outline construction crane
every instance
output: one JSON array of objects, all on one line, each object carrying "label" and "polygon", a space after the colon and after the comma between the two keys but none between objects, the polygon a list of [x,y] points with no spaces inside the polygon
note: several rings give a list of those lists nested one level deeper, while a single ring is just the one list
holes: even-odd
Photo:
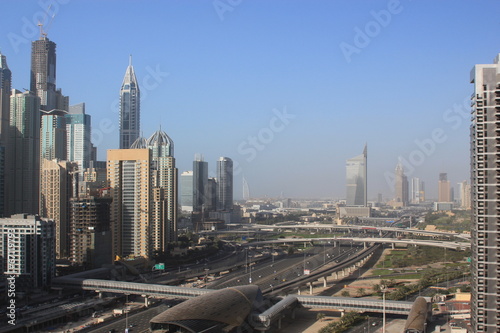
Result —
[{"label": "construction crane", "polygon": [[51,17],[51,18],[46,27],[45,32],[43,28],[43,23],[44,22],[46,21],[46,18],[52,6],[52,4],[50,4],[45,12],[45,17],[44,15],[43,21],[38,21],[38,25],[40,30],[40,39],[43,39],[47,37],[48,32],[56,14],[54,11],[54,13]]}]

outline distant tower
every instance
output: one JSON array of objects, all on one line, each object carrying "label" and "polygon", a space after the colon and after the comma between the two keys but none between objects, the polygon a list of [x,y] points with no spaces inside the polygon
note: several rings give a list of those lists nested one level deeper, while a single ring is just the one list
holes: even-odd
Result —
[{"label": "distant tower", "polygon": [[140,135],[140,92],[133,66],[132,65],[132,57],[130,56],[129,66],[127,67],[120,92],[120,143],[119,145],[120,149],[129,149],[130,147]]},{"label": "distant tower", "polygon": [[218,181],[217,188],[217,202],[218,200],[217,209],[220,210],[231,211],[233,208],[233,162],[230,158],[226,157],[220,157],[217,163],[217,177]]},{"label": "distant tower", "polygon": [[419,204],[423,202],[423,198],[421,197],[421,193],[423,190],[422,184],[419,178],[414,177],[411,181],[411,203],[414,204]]},{"label": "distant tower", "polygon": [[242,183],[243,195],[243,199],[245,200],[249,200],[250,198],[250,191],[248,183],[245,177],[243,177],[242,179],[243,185]]},{"label": "distant tower", "polygon": [[400,202],[403,206],[407,206],[408,204],[408,181],[406,176],[404,173],[404,169],[402,164],[398,163],[395,170],[396,175],[395,180],[395,200],[396,202]]},{"label": "distant tower", "polygon": [[462,181],[464,182],[458,183],[459,187],[460,195],[460,203],[462,208],[467,209],[471,209],[471,203],[472,205],[471,198],[471,188],[470,184],[466,181]]},{"label": "distant tower", "polygon": [[451,202],[451,192],[450,183],[447,179],[447,173],[440,173],[439,175],[438,190],[438,202]]},{"label": "distant tower", "polygon": [[181,210],[188,212],[193,212],[193,171],[186,171],[181,174],[180,180],[181,185]]},{"label": "distant tower", "polygon": [[85,113],[85,103],[81,103],[69,107],[69,113],[65,115],[67,139],[67,160],[77,163],[81,172],[80,176],[83,176],[83,170],[89,167],[89,162],[91,159],[91,116]]},{"label": "distant tower", "polygon": [[205,208],[204,206],[206,202],[206,192],[208,185],[208,163],[204,161],[202,155],[195,155],[195,161],[193,161],[193,211],[200,212]]},{"label": "distant tower", "polygon": [[362,154],[347,160],[346,165],[346,190],[347,194],[346,198],[346,202],[348,206],[360,206],[367,207],[367,146],[365,145],[364,149]]},{"label": "distant tower", "polygon": [[7,174],[10,176],[6,178],[7,186],[9,190],[6,209],[7,215],[19,213],[38,214],[40,159],[40,106],[38,97],[28,91],[22,93],[16,90],[12,90],[11,99],[11,103],[9,141],[9,148],[6,160],[7,164]]}]

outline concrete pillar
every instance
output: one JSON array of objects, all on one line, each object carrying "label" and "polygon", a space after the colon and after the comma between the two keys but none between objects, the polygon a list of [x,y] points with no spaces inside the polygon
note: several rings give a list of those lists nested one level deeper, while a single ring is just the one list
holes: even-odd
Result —
[{"label": "concrete pillar", "polygon": [[311,282],[309,282],[309,292],[311,296],[313,293],[313,283]]},{"label": "concrete pillar", "polygon": [[332,275],[334,279],[338,279],[338,272],[334,272],[333,274],[332,272]]},{"label": "concrete pillar", "polygon": [[325,289],[327,286],[327,277],[325,277],[327,276],[323,277],[323,285]]},{"label": "concrete pillar", "polygon": [[344,310],[340,310],[340,311],[341,316],[340,314],[341,318],[344,316],[345,312]]},{"label": "concrete pillar", "polygon": [[100,291],[98,294],[99,299],[102,299],[103,295],[102,291],[101,293]]},{"label": "concrete pillar", "polygon": [[393,251],[395,248],[395,244],[393,243],[391,243],[391,244]]},{"label": "concrete pillar", "polygon": [[299,295],[301,295],[301,291],[299,286],[297,293]]},{"label": "concrete pillar", "polygon": [[363,246],[365,250],[367,247],[366,242],[363,242]]},{"label": "concrete pillar", "polygon": [[278,329],[281,329],[281,318],[279,318],[278,321]]},{"label": "concrete pillar", "polygon": [[145,302],[145,306],[146,308],[149,307],[149,299],[146,295],[144,298]]}]

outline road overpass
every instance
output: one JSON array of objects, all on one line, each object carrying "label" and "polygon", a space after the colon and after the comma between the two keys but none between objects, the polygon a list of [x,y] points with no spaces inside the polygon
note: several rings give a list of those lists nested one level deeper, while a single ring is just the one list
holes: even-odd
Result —
[{"label": "road overpass", "polygon": [[275,240],[259,241],[247,243],[243,243],[242,246],[257,246],[273,244],[299,243],[328,242],[355,242],[367,244],[374,243],[400,244],[411,245],[429,246],[438,247],[457,250],[456,249],[464,250],[470,247],[470,243],[445,241],[425,240],[405,239],[383,238],[367,237],[363,238],[357,237],[320,237],[316,238],[282,238]]},{"label": "road overpass", "polygon": [[408,233],[413,234],[431,236],[448,237],[452,237],[470,240],[470,234],[459,233],[439,231],[435,231],[389,227],[380,227],[364,225],[343,225],[321,224],[314,224],[311,223],[307,224],[299,224],[279,225],[275,224],[273,225],[251,224],[246,227],[259,230],[279,229],[277,230],[286,229],[297,229],[317,230],[326,229],[331,231],[336,230],[354,230],[365,231],[394,232],[404,234]]}]

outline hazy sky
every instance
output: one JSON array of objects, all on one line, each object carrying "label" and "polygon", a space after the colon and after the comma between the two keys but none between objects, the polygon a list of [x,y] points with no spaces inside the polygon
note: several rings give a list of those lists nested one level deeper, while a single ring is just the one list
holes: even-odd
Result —
[{"label": "hazy sky", "polygon": [[[409,177],[419,177],[426,182],[427,197],[437,197],[438,173],[447,172],[452,184],[469,178],[469,100],[473,87],[469,82],[470,70],[476,63],[490,63],[500,50],[500,2],[494,0],[474,1],[373,0],[359,1],[263,0],[155,1],[49,0],[33,1],[1,0],[0,49],[13,73],[13,89],[29,88],[31,42],[39,37],[37,22],[57,13],[48,29],[48,38],[57,43],[57,87],[70,97],[70,104],[85,102],[87,113],[92,116],[93,142],[98,146],[99,158],[105,160],[107,149],[118,147],[118,93],[131,54],[141,88],[141,130],[147,138],[161,126],[175,142],[175,155],[179,172],[191,170],[195,152],[203,154],[214,176],[217,157],[228,156],[238,163],[235,178],[235,198],[241,198],[242,176],[247,179],[252,197],[267,196],[345,198],[345,160],[362,153],[364,144],[368,143],[368,195],[373,199],[379,191],[387,198],[392,197],[391,174],[401,158]],[[43,14],[50,4],[49,15]]]}]

